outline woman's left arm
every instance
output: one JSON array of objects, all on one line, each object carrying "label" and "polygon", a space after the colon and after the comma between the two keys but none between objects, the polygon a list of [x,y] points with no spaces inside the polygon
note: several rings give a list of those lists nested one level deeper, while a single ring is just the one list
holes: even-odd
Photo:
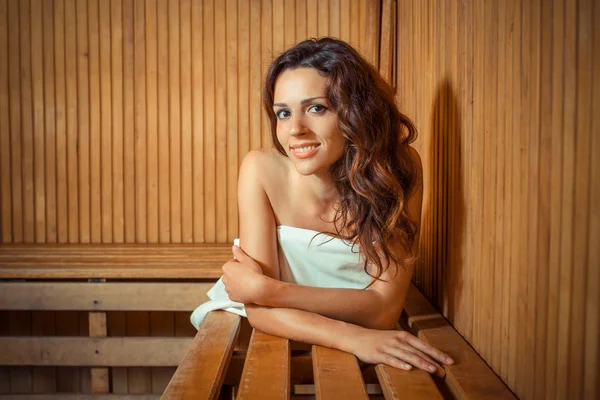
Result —
[{"label": "woman's left arm", "polygon": [[[228,272],[240,283],[240,290],[236,292],[235,287],[231,287],[232,300],[248,303],[254,303],[265,306],[284,308],[293,308],[317,313],[330,318],[355,324],[374,329],[393,329],[400,316],[413,273],[414,263],[403,266],[390,266],[367,290],[339,288],[321,288],[291,284],[260,275],[260,268],[246,268],[253,263],[253,259],[244,254],[242,250],[234,247],[234,254],[240,263]],[[420,158],[415,150],[411,152],[418,166],[419,176],[415,189],[407,204],[407,214],[417,225],[416,239],[413,248],[417,252],[420,227],[423,190]],[[391,248],[397,258],[403,260],[407,255],[400,243],[391,243]],[[261,283],[253,286],[262,288],[249,293],[247,283],[256,279]],[[238,292],[241,296],[235,297]]]}]

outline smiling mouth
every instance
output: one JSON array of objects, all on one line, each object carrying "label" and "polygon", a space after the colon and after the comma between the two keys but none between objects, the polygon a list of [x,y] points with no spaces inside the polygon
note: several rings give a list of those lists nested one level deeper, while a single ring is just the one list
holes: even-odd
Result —
[{"label": "smiling mouth", "polygon": [[307,153],[315,149],[320,145],[318,144],[314,144],[316,145],[312,145],[300,147],[295,147],[297,148],[292,147],[291,150],[296,153],[302,154],[303,153]]}]

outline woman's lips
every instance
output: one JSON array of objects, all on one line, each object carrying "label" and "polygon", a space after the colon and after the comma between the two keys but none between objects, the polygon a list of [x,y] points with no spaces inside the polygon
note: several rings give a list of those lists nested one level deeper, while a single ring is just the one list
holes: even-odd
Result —
[{"label": "woman's lips", "polygon": [[300,159],[304,159],[313,156],[318,150],[320,146],[321,145],[317,145],[315,148],[305,152],[300,152],[296,150],[298,149],[292,148],[291,147],[291,151],[294,156]]}]

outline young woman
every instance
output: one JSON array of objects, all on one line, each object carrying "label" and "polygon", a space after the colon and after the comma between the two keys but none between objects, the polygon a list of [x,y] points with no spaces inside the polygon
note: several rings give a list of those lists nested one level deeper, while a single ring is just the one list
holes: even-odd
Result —
[{"label": "young woman", "polygon": [[422,169],[419,155],[408,145],[415,139],[416,131],[409,119],[398,111],[392,89],[379,76],[376,70],[345,42],[329,38],[303,41],[283,53],[272,63],[266,78],[263,97],[275,147],[249,152],[241,164],[238,187],[241,247],[233,246],[234,259],[223,266],[223,277],[208,294],[212,300],[198,308],[191,317],[196,328],[209,310],[224,309],[246,316],[253,327],[267,333],[307,343],[321,345],[353,353],[364,363],[381,363],[403,369],[420,368],[442,376],[445,372],[439,363],[453,363],[449,357],[410,334],[396,329],[413,272],[418,246],[422,196]]}]

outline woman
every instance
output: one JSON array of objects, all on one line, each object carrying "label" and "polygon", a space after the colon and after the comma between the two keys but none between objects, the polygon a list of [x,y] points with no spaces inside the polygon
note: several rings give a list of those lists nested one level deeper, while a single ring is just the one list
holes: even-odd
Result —
[{"label": "woman", "polygon": [[443,376],[444,370],[439,363],[453,363],[449,357],[406,332],[395,330],[412,276],[418,243],[422,196],[422,173],[419,155],[408,145],[415,139],[416,130],[407,117],[398,111],[392,90],[354,49],[344,42],[329,38],[302,41],[282,54],[271,65],[266,78],[263,100],[270,122],[275,148],[248,152],[241,165],[238,188],[241,247],[233,246],[234,259],[223,266],[223,277],[208,295],[214,300],[195,311],[192,320],[196,326],[210,309],[226,309],[246,316],[253,327],[264,332],[298,341],[335,348],[351,353],[366,363],[383,363],[402,369],[420,368]]}]

